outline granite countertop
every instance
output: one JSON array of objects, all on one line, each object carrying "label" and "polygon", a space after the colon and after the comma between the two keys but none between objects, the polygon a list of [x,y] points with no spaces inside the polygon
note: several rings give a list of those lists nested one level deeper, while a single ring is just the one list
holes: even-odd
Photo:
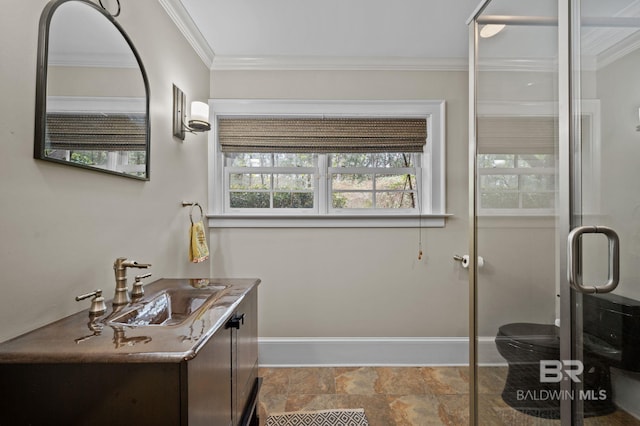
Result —
[{"label": "granite countertop", "polygon": [[161,325],[135,326],[116,324],[109,321],[134,305],[124,305],[114,310],[108,300],[106,313],[91,320],[87,309],[0,344],[0,363],[95,363],[108,362],[131,363],[158,362],[175,363],[194,358],[199,350],[218,329],[224,325],[246,294],[259,284],[260,279],[236,279],[211,278],[207,279],[160,279],[145,286],[145,295],[134,304],[140,305],[166,290],[181,289],[188,291],[203,291],[225,287],[220,297],[209,303],[205,303],[196,315],[192,315],[185,321],[176,325]]}]

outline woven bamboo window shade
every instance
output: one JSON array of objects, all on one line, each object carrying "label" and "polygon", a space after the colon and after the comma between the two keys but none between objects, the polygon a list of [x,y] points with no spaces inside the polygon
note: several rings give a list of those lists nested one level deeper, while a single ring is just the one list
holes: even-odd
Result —
[{"label": "woven bamboo window shade", "polygon": [[120,114],[48,113],[47,118],[47,130],[46,137],[47,148],[56,149],[75,150],[126,151],[146,151],[146,121],[145,114]]},{"label": "woven bamboo window shade", "polygon": [[218,137],[222,152],[257,152],[324,153],[377,152],[422,152],[427,138],[426,118],[298,118],[285,117],[218,117]]},{"label": "woven bamboo window shade", "polygon": [[553,117],[532,117],[478,117],[477,129],[478,152],[484,154],[552,154],[558,138],[558,127],[557,120]]}]

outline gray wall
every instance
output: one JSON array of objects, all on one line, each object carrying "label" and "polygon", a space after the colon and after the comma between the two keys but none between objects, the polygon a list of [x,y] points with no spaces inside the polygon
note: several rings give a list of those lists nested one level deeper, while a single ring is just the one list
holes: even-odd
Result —
[{"label": "gray wall", "polygon": [[[48,95],[55,96],[127,96],[144,96],[144,86],[143,81],[137,68],[113,68],[79,67],[49,66],[47,71],[48,83]],[[100,81],[104,83],[96,86],[95,81]],[[108,83],[112,81],[117,81],[116,86]]]},{"label": "gray wall", "polygon": [[348,336],[373,337],[468,336],[467,273],[452,258],[453,254],[467,251],[467,92],[467,72],[309,71],[213,71],[211,81],[211,98],[341,99],[445,99],[447,115],[447,212],[455,215],[440,229],[424,229],[422,234],[424,258],[417,261],[419,229],[213,229],[210,239],[220,254],[212,262],[213,273],[226,275],[255,275],[262,278],[260,314],[260,335],[264,337],[339,337]]},{"label": "gray wall", "polygon": [[[151,0],[126,3],[119,21],[135,43],[149,74],[151,89],[151,182],[140,182],[40,161],[32,159],[37,35],[37,25],[44,0],[28,2],[8,0],[5,23],[0,28],[2,54],[0,86],[7,100],[0,105],[0,171],[2,266],[0,309],[0,340],[4,340],[87,307],[72,300],[75,295],[100,287],[111,298],[114,285],[112,262],[118,255],[152,263],[154,277],[202,276],[262,277],[260,296],[260,335],[264,337],[379,337],[466,336],[468,332],[467,273],[451,257],[468,251],[467,162],[467,72],[321,71],[208,71],[157,3]],[[187,261],[187,212],[179,203],[184,199],[207,202],[207,160],[206,135],[188,135],[184,143],[171,137],[172,82],[183,89],[189,100],[213,98],[395,99],[445,99],[447,103],[447,213],[453,214],[444,228],[423,229],[423,261],[417,261],[419,229],[211,229],[211,264],[193,265]],[[507,277],[519,273],[527,259],[508,265]],[[514,320],[506,313],[491,319],[493,325]],[[511,240],[507,236],[495,239],[498,248]],[[489,252],[485,257],[489,265],[497,260]],[[518,305],[509,305],[507,312],[518,312]],[[528,319],[538,319],[532,309]],[[515,232],[527,234],[526,227]]]},{"label": "gray wall", "polygon": [[179,203],[184,199],[206,201],[206,135],[188,136],[184,143],[173,140],[171,127],[172,82],[181,87],[189,99],[207,100],[209,92],[209,72],[155,0],[140,0],[124,3],[119,21],[135,44],[148,73],[151,96],[151,182],[142,182],[45,162],[33,159],[34,110],[38,21],[46,0],[6,0],[3,4],[3,18],[0,27],[0,88],[4,101],[0,103],[0,236],[2,242],[0,286],[0,342],[87,307],[89,302],[75,302],[74,296],[101,287],[109,299],[115,288],[112,265],[116,257],[123,256],[152,263],[154,278],[209,275],[209,264],[192,265],[187,260],[188,212]]},{"label": "gray wall", "polygon": [[[454,254],[466,254],[468,250],[468,92],[467,72],[322,71],[212,71],[211,98],[338,99],[443,99],[447,100],[446,151],[447,213],[453,214],[443,229],[423,229],[424,259],[417,261],[419,229],[212,229],[210,236],[215,254],[211,269],[215,275],[243,276],[254,275],[263,278],[260,297],[260,335],[264,337],[409,337],[468,336],[468,274],[452,258]],[[526,219],[481,230],[487,264],[482,274],[489,286],[481,290],[491,295],[482,307],[481,334],[493,335],[500,324],[521,320],[552,322],[554,318],[553,237],[553,221],[529,223]],[[532,255],[549,268],[533,267]],[[519,254],[514,249],[515,241],[526,241]],[[548,308],[540,310],[537,304],[545,304]]]}]

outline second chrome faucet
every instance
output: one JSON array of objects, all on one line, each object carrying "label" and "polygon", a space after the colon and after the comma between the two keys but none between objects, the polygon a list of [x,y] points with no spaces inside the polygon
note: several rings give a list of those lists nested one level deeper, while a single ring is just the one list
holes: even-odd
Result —
[{"label": "second chrome faucet", "polygon": [[149,268],[151,264],[138,263],[137,261],[129,260],[126,258],[122,257],[116,259],[113,266],[115,274],[116,285],[115,294],[113,300],[113,305],[123,305],[130,302],[127,283],[127,276],[126,272],[127,268],[139,268],[144,269]]}]

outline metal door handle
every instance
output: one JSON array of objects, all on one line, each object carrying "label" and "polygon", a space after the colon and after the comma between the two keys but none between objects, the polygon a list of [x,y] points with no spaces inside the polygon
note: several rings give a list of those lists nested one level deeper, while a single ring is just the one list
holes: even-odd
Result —
[{"label": "metal door handle", "polygon": [[[619,238],[616,232],[611,228],[604,226],[582,226],[574,229],[569,233],[568,240],[568,278],[570,286],[577,291],[584,293],[607,293],[613,291],[617,286],[619,282],[619,257],[620,253],[619,244]],[[598,233],[603,234],[607,237],[608,243],[608,280],[604,285],[598,286],[585,286],[582,281],[582,277],[580,268],[581,260],[581,234]]]}]

